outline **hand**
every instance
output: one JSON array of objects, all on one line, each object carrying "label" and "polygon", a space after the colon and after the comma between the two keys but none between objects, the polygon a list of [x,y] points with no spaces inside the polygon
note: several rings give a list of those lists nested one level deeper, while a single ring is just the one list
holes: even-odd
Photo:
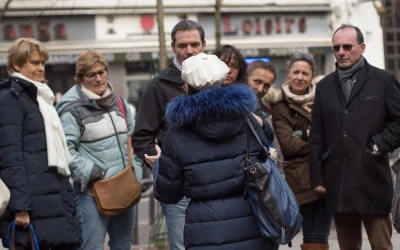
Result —
[{"label": "hand", "polygon": [[264,124],[263,119],[253,113],[252,114],[256,120],[257,120],[261,127],[263,127]]},{"label": "hand", "polygon": [[16,212],[15,217],[15,219],[16,225],[20,226],[24,226],[22,227],[26,228],[28,227],[30,223],[30,219],[28,211],[19,211],[21,212]]},{"label": "hand", "polygon": [[155,150],[156,148],[157,155],[153,156],[149,156],[146,154],[144,155],[145,157],[146,162],[151,168],[155,160],[159,158],[161,154],[161,150],[159,146],[157,145],[155,145]]},{"label": "hand", "polygon": [[326,188],[324,186],[320,185],[321,186],[317,186],[313,188],[314,191],[321,194],[325,194],[326,192]]}]

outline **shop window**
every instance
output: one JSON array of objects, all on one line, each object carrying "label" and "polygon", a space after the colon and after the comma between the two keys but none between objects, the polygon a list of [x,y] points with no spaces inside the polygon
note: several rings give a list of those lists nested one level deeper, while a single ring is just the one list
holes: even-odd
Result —
[{"label": "shop window", "polygon": [[385,22],[383,23],[385,23],[385,27],[388,28],[392,28],[393,26],[393,24],[392,15],[386,14],[384,18]]},{"label": "shop window", "polygon": [[387,8],[391,8],[392,7],[392,3],[390,2],[393,0],[386,0],[385,3],[385,7]]},{"label": "shop window", "polygon": [[387,54],[389,55],[393,55],[395,53],[394,50],[394,46],[393,45],[389,45],[388,47],[387,45]]},{"label": "shop window", "polygon": [[[386,40],[389,42],[394,41],[394,34],[392,32],[388,32],[386,35]],[[399,34],[397,34],[397,38],[399,38]]]},{"label": "shop window", "polygon": [[388,65],[387,66],[389,71],[394,71],[395,69],[395,60],[393,59],[388,59],[387,62]]}]

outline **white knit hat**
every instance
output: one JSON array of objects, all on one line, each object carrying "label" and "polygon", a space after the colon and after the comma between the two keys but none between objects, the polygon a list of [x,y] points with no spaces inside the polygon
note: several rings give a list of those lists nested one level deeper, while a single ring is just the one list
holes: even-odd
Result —
[{"label": "white knit hat", "polygon": [[206,89],[211,87],[222,86],[224,82],[229,71],[228,66],[215,55],[208,55],[204,53],[200,53],[195,56],[190,57],[184,60],[182,64],[182,79],[190,86],[198,90]]}]

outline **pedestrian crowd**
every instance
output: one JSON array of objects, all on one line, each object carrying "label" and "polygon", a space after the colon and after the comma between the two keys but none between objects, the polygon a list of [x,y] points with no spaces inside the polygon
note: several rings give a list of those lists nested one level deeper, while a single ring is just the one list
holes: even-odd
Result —
[{"label": "pedestrian crowd", "polygon": [[[131,250],[135,220],[141,193],[140,183],[145,169],[152,169],[154,196],[160,203],[168,231],[169,249],[174,250],[243,250],[277,250],[280,244],[288,244],[300,229],[283,226],[288,221],[301,224],[303,243],[293,248],[304,250],[328,250],[331,225],[335,224],[340,250],[361,250],[363,225],[373,250],[392,250],[392,222],[400,219],[392,216],[393,182],[388,153],[400,147],[400,84],[393,74],[369,64],[363,54],[366,49],[362,32],[355,25],[343,24],[332,35],[332,49],[336,62],[336,70],[321,79],[316,74],[318,66],[312,54],[296,51],[289,58],[286,71],[287,80],[274,87],[279,72],[272,63],[259,60],[247,64],[239,49],[228,44],[217,47],[212,54],[205,54],[206,46],[205,32],[200,24],[191,20],[181,20],[171,30],[171,48],[175,56],[172,62],[146,85],[136,115],[125,99],[116,93],[109,77],[108,63],[102,54],[93,50],[82,52],[75,64],[75,83],[55,105],[55,96],[45,80],[45,64],[49,57],[49,51],[42,43],[32,38],[20,38],[13,42],[7,53],[8,79],[0,80],[0,190],[1,200],[0,235],[4,246],[10,249],[83,250],[102,250],[107,233],[110,250]],[[281,171],[275,176],[268,166]],[[272,232],[277,225],[279,230],[277,238]]]}]

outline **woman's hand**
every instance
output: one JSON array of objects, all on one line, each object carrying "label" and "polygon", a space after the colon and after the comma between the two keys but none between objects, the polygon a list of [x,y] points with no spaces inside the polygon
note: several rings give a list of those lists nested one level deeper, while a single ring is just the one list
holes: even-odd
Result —
[{"label": "woman's hand", "polygon": [[28,227],[30,223],[30,219],[28,211],[19,211],[21,212],[16,212],[15,217],[15,219],[16,225],[20,226],[24,226],[22,227],[26,228]]},{"label": "woman's hand", "polygon": [[161,154],[161,150],[159,146],[157,145],[155,145],[155,150],[156,148],[157,155],[153,156],[149,156],[146,154],[144,155],[146,160],[146,162],[151,168],[155,160],[159,158]]}]

